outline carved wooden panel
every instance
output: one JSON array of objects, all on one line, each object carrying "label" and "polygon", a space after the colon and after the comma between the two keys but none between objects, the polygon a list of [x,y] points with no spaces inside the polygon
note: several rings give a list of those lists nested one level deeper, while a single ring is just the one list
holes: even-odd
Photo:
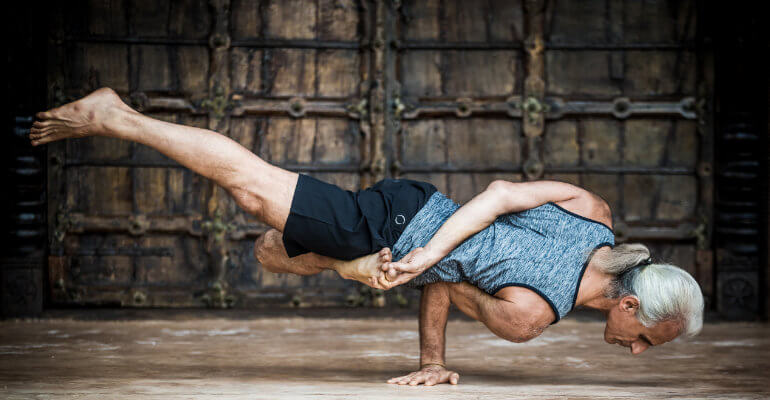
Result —
[{"label": "carved wooden panel", "polygon": [[520,120],[497,116],[474,115],[480,103],[505,102],[510,96],[521,95],[524,75],[522,44],[524,23],[522,3],[516,2],[502,2],[478,3],[458,1],[409,1],[402,4],[398,16],[398,50],[395,63],[396,77],[400,85],[399,102],[405,104],[394,150],[398,174],[403,177],[430,181],[457,202],[464,203],[496,179],[520,180],[525,149]]},{"label": "carved wooden panel", "polygon": [[[232,138],[271,163],[314,176],[353,191],[359,188],[368,168],[370,141],[367,104],[370,57],[371,27],[366,27],[375,9],[369,4],[351,0],[263,1],[124,1],[83,1],[52,11],[56,25],[51,32],[50,103],[59,105],[104,85],[114,88],[130,105],[157,119],[215,130]],[[243,306],[265,304],[340,303],[358,287],[329,273],[313,277],[280,276],[263,270],[253,256],[253,241],[268,228],[237,208],[219,188],[148,147],[103,137],[54,144],[49,150],[51,230],[51,297],[54,303],[113,304],[140,306]]]}]

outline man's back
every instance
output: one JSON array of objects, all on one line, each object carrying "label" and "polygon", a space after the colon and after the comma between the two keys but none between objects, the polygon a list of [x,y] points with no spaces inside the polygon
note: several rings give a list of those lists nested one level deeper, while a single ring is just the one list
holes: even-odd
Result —
[{"label": "man's back", "polygon": [[[406,285],[417,287],[436,282],[458,282],[467,281],[492,295],[504,287],[519,286],[533,290],[547,301],[559,319],[571,310],[574,303],[574,295],[583,272],[588,253],[595,248],[614,245],[614,235],[609,227],[565,210],[554,203],[550,202],[535,208],[499,216],[492,224],[464,241],[434,266]],[[424,246],[444,222],[460,207],[442,194],[436,192],[410,223],[394,247],[394,258],[397,259],[417,247]]]}]

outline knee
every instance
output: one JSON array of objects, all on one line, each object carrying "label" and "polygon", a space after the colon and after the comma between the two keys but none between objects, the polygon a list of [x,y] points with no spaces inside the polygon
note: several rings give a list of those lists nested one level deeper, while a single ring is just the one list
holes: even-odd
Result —
[{"label": "knee", "polygon": [[511,304],[503,313],[505,322],[502,335],[504,339],[517,343],[523,343],[531,340],[539,336],[548,326],[548,322],[535,311],[525,309],[523,304]]},{"label": "knee", "polygon": [[511,329],[512,337],[510,340],[514,342],[521,343],[529,341],[541,335],[545,329],[549,326],[549,323],[535,313],[531,313],[521,317],[516,320]]},{"label": "knee", "polygon": [[261,218],[264,206],[261,199],[255,195],[254,195],[252,191],[240,188],[234,187],[232,188],[228,188],[227,190],[230,195],[235,201],[238,206],[249,214],[258,218]]},{"label": "knee", "polygon": [[264,234],[255,239],[253,254],[256,260],[262,263],[263,261],[265,250],[264,248],[265,244],[265,238],[266,234]]},{"label": "knee", "polygon": [[539,327],[533,326],[516,326],[510,333],[508,340],[517,343],[522,343],[527,342],[537,337],[542,333],[543,329]]}]

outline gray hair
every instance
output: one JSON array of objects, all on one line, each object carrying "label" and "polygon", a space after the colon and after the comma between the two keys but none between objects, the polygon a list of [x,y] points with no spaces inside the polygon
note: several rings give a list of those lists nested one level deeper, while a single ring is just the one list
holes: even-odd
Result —
[{"label": "gray hair", "polygon": [[596,259],[599,269],[616,277],[605,295],[611,298],[617,298],[632,295],[638,298],[640,304],[637,318],[644,326],[649,327],[666,320],[677,320],[683,322],[683,335],[693,336],[699,333],[702,327],[704,303],[703,296],[699,285],[691,275],[679,267],[665,263],[654,263],[638,266],[650,257],[650,250],[641,243],[615,245],[606,256]]}]

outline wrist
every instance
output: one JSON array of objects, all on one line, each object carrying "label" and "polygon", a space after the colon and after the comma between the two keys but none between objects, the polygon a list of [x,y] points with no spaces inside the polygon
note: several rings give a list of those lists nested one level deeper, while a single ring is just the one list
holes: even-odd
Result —
[{"label": "wrist", "polygon": [[422,357],[420,360],[420,366],[429,365],[442,365],[442,366],[446,364],[444,359],[442,357],[436,356],[434,357]]},{"label": "wrist", "polygon": [[426,264],[432,266],[443,258],[448,252],[432,246],[428,243],[423,249],[423,255],[428,262]]},{"label": "wrist", "polygon": [[420,370],[424,369],[428,367],[439,367],[445,369],[447,369],[446,368],[445,364],[441,363],[421,363],[420,366]]}]

